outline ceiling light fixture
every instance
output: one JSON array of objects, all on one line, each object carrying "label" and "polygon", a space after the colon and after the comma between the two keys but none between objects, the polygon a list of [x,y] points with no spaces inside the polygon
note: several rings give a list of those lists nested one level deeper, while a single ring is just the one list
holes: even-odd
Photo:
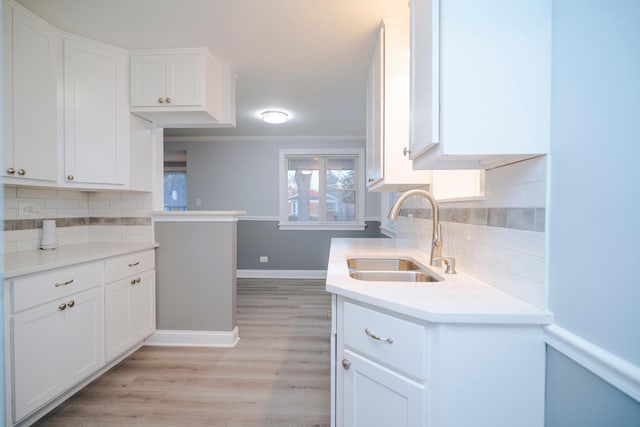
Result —
[{"label": "ceiling light fixture", "polygon": [[280,124],[285,122],[288,120],[288,116],[285,112],[273,110],[270,110],[262,112],[262,120],[267,123],[272,124]]}]

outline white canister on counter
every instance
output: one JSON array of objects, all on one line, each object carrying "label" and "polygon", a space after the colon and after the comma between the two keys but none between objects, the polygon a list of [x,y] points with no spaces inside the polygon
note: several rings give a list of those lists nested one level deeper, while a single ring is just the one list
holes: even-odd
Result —
[{"label": "white canister on counter", "polygon": [[56,232],[56,220],[43,220],[42,223],[43,224],[42,231],[41,249],[54,249],[58,247]]}]

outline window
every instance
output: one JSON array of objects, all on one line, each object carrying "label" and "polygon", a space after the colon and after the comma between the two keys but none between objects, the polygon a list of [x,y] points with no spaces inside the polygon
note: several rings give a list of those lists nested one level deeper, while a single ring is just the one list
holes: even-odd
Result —
[{"label": "window", "polygon": [[359,149],[336,149],[332,150],[280,150],[280,229],[339,229],[360,230],[364,229],[364,184],[362,175],[364,152]]},{"label": "window", "polygon": [[183,211],[187,210],[187,182],[186,163],[187,155],[186,151],[164,151],[164,209],[166,211]]}]

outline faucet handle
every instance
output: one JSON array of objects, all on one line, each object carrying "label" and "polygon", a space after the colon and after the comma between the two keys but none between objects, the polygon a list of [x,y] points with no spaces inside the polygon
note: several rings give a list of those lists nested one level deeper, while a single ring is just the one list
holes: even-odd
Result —
[{"label": "faucet handle", "polygon": [[446,274],[455,274],[457,273],[455,267],[456,262],[454,257],[438,257],[440,258],[435,258],[434,261],[440,260],[444,262],[446,266],[445,271]]}]

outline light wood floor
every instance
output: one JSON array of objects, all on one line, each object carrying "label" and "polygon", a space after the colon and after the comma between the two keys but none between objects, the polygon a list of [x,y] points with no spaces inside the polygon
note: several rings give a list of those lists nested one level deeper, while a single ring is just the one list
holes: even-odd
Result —
[{"label": "light wood floor", "polygon": [[324,282],[319,280],[282,280],[244,279],[238,282],[238,321],[241,339],[232,349],[144,347],[84,389],[37,423],[38,426],[246,426],[330,426],[330,320],[328,316],[330,297],[324,290]]}]

